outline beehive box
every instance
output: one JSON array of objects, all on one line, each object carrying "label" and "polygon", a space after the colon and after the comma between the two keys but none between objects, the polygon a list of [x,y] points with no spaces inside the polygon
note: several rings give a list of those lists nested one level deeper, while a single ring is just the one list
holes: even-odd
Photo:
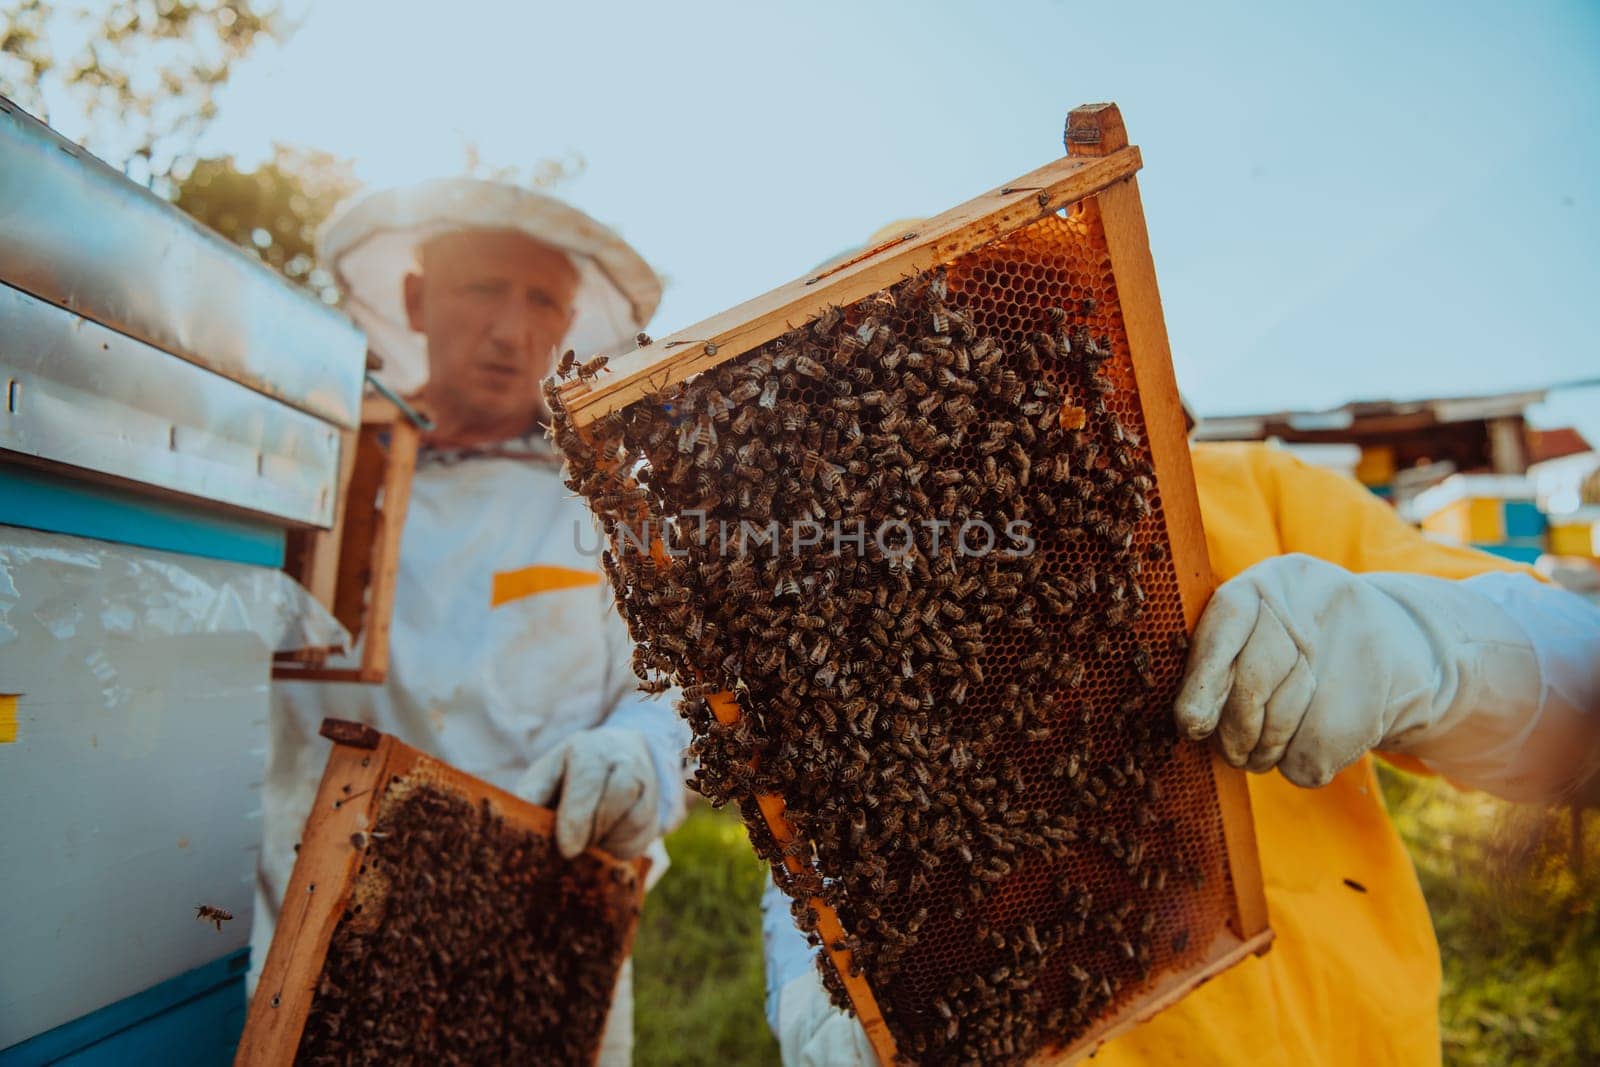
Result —
[{"label": "beehive box", "polygon": [[850,259],[607,363],[565,361],[549,391],[572,488],[587,496],[610,540],[604,560],[638,647],[634,663],[648,686],[684,685],[683,711],[696,732],[697,787],[715,802],[740,801],[756,849],[771,862],[802,929],[823,946],[821,974],[838,1001],[858,1014],[882,1062],[1019,1062],[1070,1060],[1270,941],[1243,776],[1176,736],[1170,717],[1190,633],[1213,586],[1134,173],[1140,164],[1113,105],[1093,105],[1069,116],[1068,156]]},{"label": "beehive box", "polygon": [[1551,516],[1549,520],[1549,550],[1552,555],[1586,558],[1600,558],[1600,508],[1591,505],[1566,514]]},{"label": "beehive box", "polygon": [[1424,531],[1454,541],[1473,544],[1539,544],[1546,533],[1547,521],[1535,502],[1535,487],[1529,478],[1519,475],[1456,474],[1418,495],[1411,501],[1409,510]]},{"label": "beehive box", "polygon": [[625,864],[593,848],[568,863],[554,850],[553,811],[531,805],[360,724],[327,720],[322,732],[335,741],[302,842],[237,1054],[237,1064],[396,1062],[594,1064],[618,974],[627,957],[642,900],[646,860]]}]

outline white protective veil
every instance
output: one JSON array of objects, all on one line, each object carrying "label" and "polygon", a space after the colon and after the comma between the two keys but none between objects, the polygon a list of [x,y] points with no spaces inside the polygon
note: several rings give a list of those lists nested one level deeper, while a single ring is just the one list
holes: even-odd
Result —
[{"label": "white protective veil", "polygon": [[367,333],[371,349],[384,359],[378,375],[395,392],[409,396],[424,384],[429,376],[425,340],[409,327],[403,301],[403,278],[419,269],[418,252],[428,240],[453,231],[481,229],[515,230],[565,251],[580,276],[573,324],[560,348],[576,350],[580,358],[613,348],[639,331],[655,312],[661,296],[661,281],[641,256],[608,227],[556,198],[507,183],[451,177],[367,194],[339,208],[318,236],[318,260],[337,277],[349,313]]}]

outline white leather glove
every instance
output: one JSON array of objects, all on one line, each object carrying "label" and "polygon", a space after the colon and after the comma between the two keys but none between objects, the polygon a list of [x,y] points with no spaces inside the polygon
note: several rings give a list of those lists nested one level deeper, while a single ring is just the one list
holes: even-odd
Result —
[{"label": "white leather glove", "polygon": [[569,860],[593,844],[621,859],[632,859],[642,854],[659,833],[659,781],[644,735],[634,730],[618,727],[601,727],[575,733],[536,761],[520,780],[514,792],[532,803],[557,806],[556,837],[559,852]]},{"label": "white leather glove", "polygon": [[1266,560],[1220,586],[1200,619],[1176,708],[1177,725],[1192,739],[1212,735],[1229,764],[1260,773],[1277,766],[1289,780],[1304,787],[1320,787],[1371,748],[1410,753],[1460,783],[1520,799],[1543,792],[1561,775],[1561,756],[1534,742],[1545,695],[1538,656],[1524,629],[1500,606],[1462,582],[1397,573],[1356,574],[1298,553]]},{"label": "white leather glove", "polygon": [[877,1059],[865,1032],[858,1020],[833,1006],[813,967],[808,972],[793,979],[780,990],[778,1035],[782,1061],[785,1067],[876,1067]]}]

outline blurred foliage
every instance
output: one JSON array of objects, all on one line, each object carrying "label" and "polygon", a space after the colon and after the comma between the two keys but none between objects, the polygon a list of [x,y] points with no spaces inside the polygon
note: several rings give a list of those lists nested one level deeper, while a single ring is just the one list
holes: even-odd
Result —
[{"label": "blurred foliage", "polygon": [[1409,847],[1434,921],[1444,967],[1440,1019],[1446,1064],[1458,1065],[1600,1063],[1600,916],[1595,905],[1593,868],[1600,859],[1600,819],[1590,813],[1579,838],[1577,874],[1574,870],[1571,812],[1513,806],[1480,794],[1460,794],[1442,781],[1412,777],[1379,765],[1392,819]]},{"label": "blurred foliage", "polygon": [[484,158],[476,141],[464,138],[461,176],[520,185],[534,189],[547,189],[576,178],[587,168],[586,158],[580,153],[571,150],[564,157],[540,159],[530,166],[510,164],[494,164]]},{"label": "blurred foliage", "polygon": [[272,159],[249,171],[240,170],[232,157],[199,160],[173,185],[172,200],[178,207],[329,303],[336,303],[338,293],[331,276],[315,262],[315,236],[318,228],[338,203],[360,188],[351,162],[321,151],[275,145]]},{"label": "blurred foliage", "polygon": [[759,900],[767,876],[764,864],[754,856],[742,824],[729,808],[718,812],[701,803],[666,841],[672,863],[663,879],[648,895],[635,942],[635,1064],[639,1067],[697,1067],[704,1064],[762,1066],[778,1064],[778,1050],[765,1019]]},{"label": "blurred foliage", "polygon": [[265,40],[281,37],[285,29],[279,0],[0,0],[0,92],[48,122],[53,104],[70,104],[89,124],[78,138],[86,147],[139,180],[156,184],[187,158],[195,142],[216,113],[216,98],[237,62]]}]

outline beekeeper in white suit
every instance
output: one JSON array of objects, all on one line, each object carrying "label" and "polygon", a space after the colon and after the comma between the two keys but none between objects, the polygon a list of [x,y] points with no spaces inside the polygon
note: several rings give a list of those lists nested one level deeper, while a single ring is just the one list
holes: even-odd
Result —
[{"label": "beekeeper in white suit", "polygon": [[[630,667],[631,644],[597,560],[593,519],[561,482],[559,459],[544,436],[541,383],[565,347],[586,354],[614,346],[644,326],[660,299],[660,281],[638,254],[603,225],[556,199],[510,185],[456,178],[368,196],[337,215],[323,232],[318,251],[383,361],[388,384],[426,407],[437,427],[424,438],[403,535],[394,605],[389,676],[382,686],[298,683],[276,688],[254,944],[255,966],[261,965],[329,747],[316,731],[327,715],[360,721],[534,802],[557,804],[557,844],[568,857],[593,844],[626,859],[651,851],[657,876],[666,864],[658,839],[683,816],[682,753],[689,735],[667,699],[641,695]],[[624,971],[608,1022],[601,1063],[626,1064],[632,1056],[631,968]]]}]

